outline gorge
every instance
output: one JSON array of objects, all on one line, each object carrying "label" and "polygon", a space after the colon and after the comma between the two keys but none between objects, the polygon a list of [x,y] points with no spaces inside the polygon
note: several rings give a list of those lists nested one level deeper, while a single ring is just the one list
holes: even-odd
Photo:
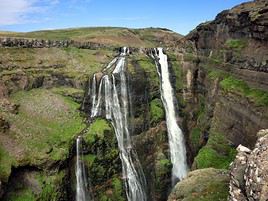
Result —
[{"label": "gorge", "polygon": [[187,35],[182,36],[168,29],[154,28],[138,29],[102,27],[41,31],[24,33],[0,32],[0,201],[86,201],[177,201],[184,200],[199,201],[230,200],[234,201],[259,200],[263,201],[267,199],[267,185],[268,103],[268,4],[265,0],[254,0],[222,12],[216,16],[215,20],[201,24]]}]

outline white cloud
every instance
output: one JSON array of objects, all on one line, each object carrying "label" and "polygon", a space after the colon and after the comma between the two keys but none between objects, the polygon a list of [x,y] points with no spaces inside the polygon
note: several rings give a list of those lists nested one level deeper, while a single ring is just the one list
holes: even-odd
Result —
[{"label": "white cloud", "polygon": [[[59,0],[0,0],[0,25],[10,25],[26,23],[33,22],[31,23],[38,21],[35,19],[29,19],[29,14],[36,13],[44,12],[47,9],[59,3]],[[38,4],[42,4],[42,6],[40,5]]]}]

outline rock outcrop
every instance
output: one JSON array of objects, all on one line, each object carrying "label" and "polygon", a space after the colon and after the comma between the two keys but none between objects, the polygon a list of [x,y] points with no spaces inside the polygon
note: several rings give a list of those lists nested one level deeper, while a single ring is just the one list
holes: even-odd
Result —
[{"label": "rock outcrop", "polygon": [[247,200],[254,201],[266,201],[268,197],[268,148],[267,150],[268,144],[268,129],[262,130],[257,134],[260,136],[256,144],[254,149],[251,151],[247,148],[240,145],[237,149],[238,153],[235,160],[231,166],[231,179],[229,188],[229,201],[243,201]]},{"label": "rock outcrop", "polygon": [[112,48],[112,46],[108,46],[103,44],[90,42],[79,42],[71,40],[47,40],[35,39],[17,38],[13,38],[9,37],[3,38],[0,37],[0,47],[10,47],[29,48],[50,48],[54,47],[58,48],[75,47],[85,49],[91,49],[108,48]]},{"label": "rock outcrop", "polygon": [[236,65],[240,68],[256,71],[268,72],[267,52],[268,42],[268,23],[267,19],[268,15],[268,3],[264,0],[255,0],[255,1],[239,5],[230,10],[226,10],[217,15],[214,21],[204,23],[200,25],[186,37],[186,39],[192,41],[198,51],[199,51],[200,55],[208,56],[216,58],[221,58],[224,62],[228,62]]},{"label": "rock outcrop", "polygon": [[169,196],[168,201],[188,201],[209,200],[226,200],[228,193],[228,184],[229,178],[228,174],[226,170],[219,170],[211,168],[206,169],[202,169],[193,171],[189,173],[187,177],[176,185]]}]

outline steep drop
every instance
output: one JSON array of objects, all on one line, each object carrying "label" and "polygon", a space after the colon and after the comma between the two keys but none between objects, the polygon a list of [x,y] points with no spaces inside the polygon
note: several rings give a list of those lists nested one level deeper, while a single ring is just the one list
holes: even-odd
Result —
[{"label": "steep drop", "polygon": [[82,138],[83,137],[79,136],[78,137],[76,140],[76,155],[77,153],[76,160],[76,201],[91,201],[93,200],[90,195],[90,194],[89,190],[88,192],[89,184],[86,173],[84,164],[82,160],[83,160],[83,154],[81,149],[82,147]]},{"label": "steep drop", "polygon": [[163,53],[163,48],[154,49],[152,56],[156,62],[156,66],[161,83],[160,87],[161,95],[161,99],[163,103],[165,109],[167,129],[168,129],[169,145],[170,149],[171,161],[173,165],[172,172],[172,185],[174,185],[177,181],[182,179],[186,176],[188,168],[186,158],[186,151],[183,133],[177,123],[177,119],[174,102],[175,102],[175,98],[169,76],[170,76],[169,72],[168,67],[167,55]]},{"label": "steep drop", "polygon": [[115,130],[116,136],[118,143],[118,147],[120,151],[120,158],[122,162],[123,179],[125,184],[127,199],[130,201],[147,201],[146,188],[146,183],[144,174],[136,153],[136,152],[133,148],[130,135],[128,122],[129,116],[129,95],[129,91],[125,69],[125,61],[128,50],[125,46],[119,56],[112,60],[110,64],[104,69],[104,73],[110,69],[114,67],[111,75],[105,74],[101,79],[98,88],[98,94],[96,88],[96,76],[94,76],[92,84],[92,101],[91,118],[99,116],[103,116],[107,119],[110,120]]}]

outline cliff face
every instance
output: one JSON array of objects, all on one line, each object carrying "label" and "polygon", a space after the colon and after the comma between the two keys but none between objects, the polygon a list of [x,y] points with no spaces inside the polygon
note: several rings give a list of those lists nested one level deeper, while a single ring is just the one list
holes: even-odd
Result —
[{"label": "cliff face", "polygon": [[[181,113],[183,115],[185,130],[187,134],[192,158],[192,170],[207,168],[228,169],[236,154],[235,148],[240,144],[253,148],[257,140],[257,133],[260,129],[267,128],[268,124],[268,107],[267,83],[268,79],[267,68],[267,33],[268,27],[267,25],[268,5],[266,1],[254,1],[239,5],[230,10],[224,11],[218,15],[215,20],[200,25],[188,35],[180,41],[179,48],[175,53],[177,61],[181,61],[182,69],[183,87],[178,92],[180,96],[184,97],[184,101]],[[194,187],[199,188],[199,182],[195,182],[189,178],[177,185],[169,199],[176,200],[193,195],[184,190],[188,182],[191,184],[186,187],[195,191]],[[245,174],[246,181],[249,181],[251,176]],[[202,195],[196,192],[196,198]],[[254,184],[247,189],[253,189]],[[250,192],[252,196],[256,196],[254,193]],[[258,196],[264,194],[259,192]],[[206,185],[201,188],[207,188]],[[225,190],[227,186],[225,182]]]},{"label": "cliff face", "polygon": [[[0,56],[0,197],[5,200],[14,201],[18,195],[28,200],[74,200],[75,190],[75,138],[79,135],[85,135],[83,145],[84,161],[92,180],[92,191],[97,200],[126,200],[123,182],[120,158],[114,131],[111,123],[100,117],[90,122],[86,122],[91,105],[91,98],[88,94],[89,82],[97,71],[99,79],[102,75],[101,70],[115,57],[118,45],[135,44],[136,48],[132,48],[127,58],[127,79],[131,94],[132,115],[129,121],[133,142],[145,173],[148,187],[148,197],[153,201],[167,200],[171,186],[170,179],[172,166],[170,158],[164,111],[159,90],[159,80],[154,61],[149,57],[146,49],[137,47],[143,45],[147,47],[162,44],[168,47],[165,51],[168,55],[170,75],[177,99],[178,122],[186,138],[188,163],[193,171],[188,177],[174,188],[168,200],[179,200],[185,198],[198,200],[202,195],[209,200],[223,199],[227,196],[229,178],[226,170],[237,154],[236,147],[241,144],[253,148],[257,139],[257,131],[268,127],[268,2],[261,0],[252,2],[246,3],[219,14],[214,21],[200,25],[187,36],[182,39],[168,30],[157,30],[159,34],[154,33],[155,29],[136,30],[122,29],[123,36],[111,42],[109,36],[101,34],[112,31],[118,33],[118,29],[102,28],[103,33],[97,28],[90,40],[75,41],[79,37],[75,35],[65,41],[61,41],[62,33],[57,31],[7,35],[0,33],[4,37],[12,37],[8,40],[1,40]],[[250,170],[256,166],[256,156],[252,153],[254,164],[249,163],[245,173],[247,181],[233,188],[244,186],[244,196],[260,196],[249,191],[254,188],[256,192],[263,192],[262,187],[251,182],[250,178],[258,182],[259,175],[251,175]],[[210,181],[213,177],[219,178],[217,182]],[[93,32],[83,28],[82,33]],[[30,39],[34,36],[39,39]]]},{"label": "cliff face", "polygon": [[[200,132],[204,139],[200,139],[199,147],[206,143],[208,138],[207,144],[200,152],[201,154],[211,148],[214,150],[213,139],[217,141],[220,137],[225,139],[223,144],[235,146],[242,144],[253,148],[257,138],[256,135],[257,131],[268,126],[267,117],[267,107],[268,103],[267,94],[267,60],[268,56],[267,52],[267,26],[268,6],[266,1],[254,1],[239,5],[230,10],[224,11],[218,15],[215,20],[200,25],[182,40],[180,46],[178,53],[181,57],[186,77],[187,77],[185,93],[189,98],[193,100],[194,104],[190,103],[186,104],[186,111],[196,111],[187,121],[190,138]],[[202,157],[197,156],[193,168],[199,167],[199,163]],[[223,155],[228,156],[225,149],[216,153],[225,152]],[[203,109],[199,107],[203,105]]]},{"label": "cliff face", "polygon": [[249,71],[257,71],[266,72],[268,71],[267,67],[268,27],[268,11],[267,13],[268,5],[265,0],[257,0],[252,2],[242,4],[233,8],[233,9],[224,11],[217,15],[215,20],[200,25],[187,36],[185,40],[189,40],[194,43],[195,48],[202,54],[199,55],[209,56],[213,58],[223,59],[223,62],[227,62],[235,65],[240,69],[248,69]]}]

